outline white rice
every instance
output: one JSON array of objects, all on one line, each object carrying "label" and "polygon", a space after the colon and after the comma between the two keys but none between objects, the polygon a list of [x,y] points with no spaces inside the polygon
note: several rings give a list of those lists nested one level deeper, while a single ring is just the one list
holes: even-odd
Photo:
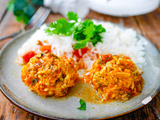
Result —
[{"label": "white rice", "polygon": [[[97,58],[95,54],[97,53],[101,55],[111,54],[116,55],[125,55],[131,58],[134,63],[139,67],[142,68],[146,61],[144,57],[145,53],[145,47],[144,49],[145,41],[143,41],[137,37],[137,33],[132,29],[125,29],[117,26],[117,25],[107,22],[100,22],[93,20],[95,24],[102,24],[102,25],[106,30],[106,32],[101,34],[103,38],[103,43],[99,43],[95,46],[97,47],[93,47],[92,43],[87,43],[87,47],[88,47],[92,50],[83,55],[83,58],[85,65],[86,68],[90,69],[93,63]],[[47,35],[44,31],[44,29],[48,27],[45,24],[41,26],[41,28],[36,31],[21,47],[18,51],[18,59],[17,63],[22,64],[23,64],[22,56],[26,53],[30,51],[34,51],[37,53],[41,52],[40,51],[40,47],[41,46],[37,45],[38,40],[42,42],[44,46],[45,45],[51,45],[51,52],[59,56],[61,56],[65,55],[70,58],[72,57],[76,62],[77,57],[73,55],[74,50],[72,46],[75,44],[75,40],[73,40],[72,36],[67,36],[63,37],[58,35],[47,36]],[[81,54],[81,52],[79,49],[79,53]],[[48,41],[47,43],[43,41]]]}]

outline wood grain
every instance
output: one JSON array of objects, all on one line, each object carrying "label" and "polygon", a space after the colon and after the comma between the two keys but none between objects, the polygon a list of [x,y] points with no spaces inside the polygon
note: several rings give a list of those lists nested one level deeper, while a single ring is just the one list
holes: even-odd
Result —
[{"label": "wood grain", "polygon": [[[126,18],[118,17],[113,17],[106,15],[100,14],[96,12],[92,11],[87,15],[86,19],[94,19],[108,21],[118,24],[123,25],[127,27],[135,29],[138,33],[146,37],[147,38],[160,50],[160,6],[158,9],[148,14],[132,17],[124,17]],[[148,104],[141,108],[135,111],[119,117],[113,118],[110,120],[160,120],[160,93],[158,93],[154,99]],[[4,97],[4,96],[0,91],[0,120],[50,120],[45,118],[34,115],[23,110],[14,105],[8,100]],[[19,23],[17,23],[14,17],[11,13],[7,13],[0,26],[0,36],[9,34],[15,32],[19,30],[23,27],[23,24]],[[62,15],[58,14],[50,14],[46,21],[44,22],[48,23],[56,20],[59,18],[63,17]],[[6,39],[8,40],[2,41],[0,43],[0,50],[7,42],[11,39]]]},{"label": "wood grain", "polygon": [[[15,32],[16,32],[24,27],[25,26],[21,23],[18,23],[15,18],[13,14],[12,15],[12,11],[11,13],[10,11],[6,13],[5,17],[1,23],[0,28],[0,36],[10,35],[11,34]],[[9,39],[6,39],[2,41],[0,41],[0,50],[10,39],[11,41],[11,38],[7,38]]]},{"label": "wood grain", "polygon": [[0,3],[0,21],[1,21],[7,11],[6,9],[7,7],[7,3],[8,5],[9,0],[1,0]]},{"label": "wood grain", "polygon": [[137,21],[139,27],[142,32],[142,35],[149,39],[160,51],[160,7],[155,11],[146,15],[140,16],[136,16],[135,18]]}]

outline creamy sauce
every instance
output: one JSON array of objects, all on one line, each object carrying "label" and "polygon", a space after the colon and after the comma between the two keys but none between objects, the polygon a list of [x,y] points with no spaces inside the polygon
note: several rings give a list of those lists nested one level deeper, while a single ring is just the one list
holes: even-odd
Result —
[{"label": "creamy sauce", "polygon": [[72,97],[74,96],[78,98],[82,99],[86,102],[95,103],[99,103],[101,99],[100,98],[96,93],[96,92],[91,85],[92,84],[86,83],[82,80],[80,80],[76,82],[76,86],[70,89],[70,90],[67,95],[68,97]]},{"label": "creamy sauce", "polygon": [[79,78],[77,81],[75,86],[69,89],[68,93],[64,96],[63,97],[55,98],[53,99],[59,100],[63,100],[61,101],[68,99],[72,97],[76,97],[85,101],[86,102],[93,104],[103,104],[110,102],[112,100],[105,101],[102,103],[101,100],[101,99],[97,94],[93,87],[90,83],[86,83],[82,78]]},{"label": "creamy sauce", "polygon": [[[72,97],[76,97],[83,100],[88,103],[95,104],[104,104],[109,103],[115,101],[120,101],[118,100],[107,100],[102,102],[101,99],[101,97],[99,97],[93,87],[90,83],[86,83],[83,78],[78,78],[76,81],[76,85],[74,87],[70,88],[68,92],[65,96],[61,97],[55,97],[52,99],[60,101],[64,101]],[[144,80],[143,79],[143,83],[142,85],[144,84]],[[132,96],[131,99],[134,97],[136,96]],[[121,101],[124,102],[126,101]],[[93,107],[92,109],[94,109]]]}]

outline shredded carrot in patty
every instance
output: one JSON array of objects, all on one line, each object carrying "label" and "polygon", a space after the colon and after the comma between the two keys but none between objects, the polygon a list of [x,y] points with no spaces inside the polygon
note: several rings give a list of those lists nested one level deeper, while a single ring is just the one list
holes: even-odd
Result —
[{"label": "shredded carrot in patty", "polygon": [[132,97],[141,93],[142,89],[143,82],[143,78],[141,77],[141,73],[139,67],[138,69],[134,63],[133,63],[129,57],[114,55],[107,55],[101,57],[95,61],[90,71],[90,74],[88,78],[86,79],[90,79],[91,82],[98,94],[102,97],[102,101],[109,100],[109,99],[124,100],[128,100]]},{"label": "shredded carrot in patty", "polygon": [[29,86],[30,89],[35,92],[39,94],[37,95],[42,95],[43,97],[55,95],[53,96],[57,97],[63,96],[68,93],[68,88],[74,86],[75,84],[75,79],[76,79],[78,75],[76,69],[74,68],[74,64],[72,59],[69,58],[63,59],[51,53],[39,53],[30,59],[30,61],[25,65],[23,67],[21,71],[21,78],[25,85]]}]

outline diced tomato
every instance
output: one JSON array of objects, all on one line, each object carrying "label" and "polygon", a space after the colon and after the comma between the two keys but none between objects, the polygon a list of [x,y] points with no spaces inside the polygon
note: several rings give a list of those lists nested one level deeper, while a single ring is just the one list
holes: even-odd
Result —
[{"label": "diced tomato", "polygon": [[30,58],[31,58],[37,54],[33,51],[31,51],[27,53],[23,56],[22,55],[23,60],[25,63],[29,62]]},{"label": "diced tomato", "polygon": [[43,46],[42,45],[44,44],[42,42],[38,40],[37,45]]},{"label": "diced tomato", "polygon": [[107,54],[109,55],[102,55],[102,60],[106,63],[111,60],[113,59],[111,54]]},{"label": "diced tomato", "polygon": [[77,56],[78,58],[82,58],[82,57],[86,52],[87,54],[88,49],[89,51],[88,47],[87,47],[80,49],[82,54],[83,55],[80,55],[78,50],[74,50],[73,54]]},{"label": "diced tomato", "polygon": [[101,68],[101,65],[99,64],[98,63],[97,68]]},{"label": "diced tomato", "polygon": [[41,46],[40,50],[43,52],[51,52],[51,46],[49,45],[44,45],[42,46]]},{"label": "diced tomato", "polygon": [[125,56],[122,58],[130,59],[132,58]]}]

